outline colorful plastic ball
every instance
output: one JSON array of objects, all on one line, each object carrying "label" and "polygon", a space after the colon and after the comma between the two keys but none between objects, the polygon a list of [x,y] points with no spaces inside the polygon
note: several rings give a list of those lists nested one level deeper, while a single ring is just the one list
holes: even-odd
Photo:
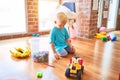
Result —
[{"label": "colorful plastic ball", "polygon": [[110,35],[107,35],[107,37],[110,41],[111,39]]},{"label": "colorful plastic ball", "polygon": [[36,34],[36,37],[39,37],[40,35],[41,34]]},{"label": "colorful plastic ball", "polygon": [[42,72],[37,72],[36,76],[37,74],[37,78],[42,78],[43,74]]},{"label": "colorful plastic ball", "polygon": [[106,27],[100,27],[99,32],[106,32],[106,30],[107,32]]},{"label": "colorful plastic ball", "polygon": [[116,41],[117,39],[116,35],[115,37],[114,35],[111,39],[111,41]]},{"label": "colorful plastic ball", "polygon": [[31,35],[35,37],[37,35],[34,33]]}]

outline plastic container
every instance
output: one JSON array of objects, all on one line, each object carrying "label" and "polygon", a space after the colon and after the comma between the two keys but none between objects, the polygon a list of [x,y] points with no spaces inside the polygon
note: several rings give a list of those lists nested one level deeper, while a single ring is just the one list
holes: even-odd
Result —
[{"label": "plastic container", "polygon": [[36,38],[38,37],[34,38],[31,38],[29,42],[30,42],[30,47],[32,56],[33,58],[34,54],[39,53],[40,49],[40,38]]},{"label": "plastic container", "polygon": [[48,57],[49,51],[45,50],[43,52],[42,46],[39,44],[42,43],[41,39],[38,37],[34,37],[36,38],[31,38],[30,41],[30,43],[31,55],[34,62],[44,62],[48,61]]},{"label": "plastic container", "polygon": [[48,59],[49,51],[41,51],[39,52],[34,54],[33,59],[34,62],[44,62],[48,61]]}]

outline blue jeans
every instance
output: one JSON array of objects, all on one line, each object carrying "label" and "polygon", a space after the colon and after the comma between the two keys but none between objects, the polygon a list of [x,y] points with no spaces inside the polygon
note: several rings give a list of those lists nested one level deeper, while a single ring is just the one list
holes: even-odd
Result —
[{"label": "blue jeans", "polygon": [[57,52],[62,56],[66,56],[69,52],[70,54],[71,50],[70,46],[65,47],[64,49],[62,49],[59,51]]}]

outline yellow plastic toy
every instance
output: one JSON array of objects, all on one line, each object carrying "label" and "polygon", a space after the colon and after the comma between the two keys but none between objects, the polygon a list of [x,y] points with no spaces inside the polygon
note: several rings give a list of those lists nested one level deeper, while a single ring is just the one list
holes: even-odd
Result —
[{"label": "yellow plastic toy", "polygon": [[106,35],[106,32],[100,32],[101,35]]},{"label": "yellow plastic toy", "polygon": [[98,38],[99,39],[103,37],[106,37],[106,32],[102,32],[100,33],[96,33],[95,39],[96,38]]},{"label": "yellow plastic toy", "polygon": [[29,49],[27,48],[23,48],[17,47],[15,48],[10,50],[11,55],[18,58],[22,58],[30,56],[31,53]]},{"label": "yellow plastic toy", "polygon": [[70,74],[74,74],[77,75],[78,80],[81,79],[81,76],[84,70],[83,61],[81,58],[77,57],[73,57],[70,59],[70,63],[68,68],[66,69],[65,76],[69,78],[70,76]]}]

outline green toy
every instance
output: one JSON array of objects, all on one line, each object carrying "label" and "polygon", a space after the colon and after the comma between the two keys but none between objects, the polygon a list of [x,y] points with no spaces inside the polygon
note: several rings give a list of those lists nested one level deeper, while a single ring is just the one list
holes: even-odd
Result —
[{"label": "green toy", "polygon": [[43,74],[42,72],[37,72],[37,78],[42,78]]},{"label": "green toy", "polygon": [[103,41],[107,41],[110,40],[106,37],[102,37],[101,40]]}]

